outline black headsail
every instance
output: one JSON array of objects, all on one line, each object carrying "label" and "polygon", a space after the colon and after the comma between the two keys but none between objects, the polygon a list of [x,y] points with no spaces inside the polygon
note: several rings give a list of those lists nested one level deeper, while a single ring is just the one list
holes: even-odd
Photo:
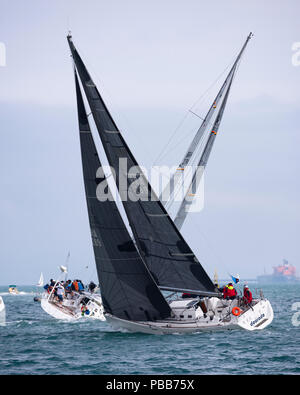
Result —
[{"label": "black headsail", "polygon": [[[82,162],[84,182],[93,247],[103,303],[106,312],[110,313],[117,317],[128,320],[143,321],[152,321],[169,317],[171,313],[170,307],[158,288],[138,252],[121,217],[115,202],[112,198],[102,201],[98,200],[96,194],[97,187],[100,182],[107,182],[105,176],[101,170],[101,165],[90,128],[81,93],[79,82],[75,70],[75,78]],[[108,185],[108,193],[110,193]]]},{"label": "black headsail", "polygon": [[[130,225],[138,248],[146,264],[160,288],[165,290],[184,291],[204,295],[217,295],[214,285],[190,248],[176,227],[159,200],[156,196],[118,129],[73,43],[71,36],[67,36],[74,62],[83,86],[90,108],[110,166],[115,170],[115,178]],[[120,166],[120,162],[125,163],[127,166]],[[128,196],[124,196],[124,191],[128,192]],[[138,192],[139,200],[135,199]],[[127,173],[130,168],[130,174]]]}]

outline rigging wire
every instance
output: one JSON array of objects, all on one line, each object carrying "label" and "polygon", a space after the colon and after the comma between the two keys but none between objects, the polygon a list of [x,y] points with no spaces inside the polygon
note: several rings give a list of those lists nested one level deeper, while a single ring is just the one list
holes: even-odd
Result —
[{"label": "rigging wire", "polygon": [[[191,106],[186,112],[184,116],[177,127],[176,127],[174,131],[170,137],[167,143],[163,148],[161,152],[156,158],[154,161],[153,166],[155,166],[159,160],[160,160],[168,153],[165,153],[166,149],[169,147],[170,143],[175,137],[176,134],[186,119],[193,108],[201,102],[208,93],[216,84],[232,64],[235,58],[233,58],[233,59],[214,81],[206,90]],[[179,144],[178,142],[177,145]]]},{"label": "rigging wire", "polygon": [[[187,114],[188,112],[192,112],[193,113],[192,109],[197,105],[212,88],[217,82],[233,63],[236,59],[236,55],[222,72],[215,80],[200,97],[200,98],[196,100],[185,115],[180,123],[180,124],[175,130],[171,136],[167,143],[163,148],[160,154],[159,154],[154,162],[154,166],[163,156],[167,155],[165,151],[169,148],[170,142],[174,139],[177,132],[179,128],[187,118]],[[244,54],[243,52],[242,55],[240,59],[239,58],[238,66],[239,66],[241,59]]]},{"label": "rigging wire", "polygon": [[[207,142],[207,137],[208,139],[210,129],[209,128],[210,124],[212,127],[215,121],[211,121],[207,123],[205,131],[192,157],[189,161],[189,165],[192,169],[195,165],[195,163],[200,157],[200,155],[203,151],[205,147],[204,142],[204,141]],[[177,189],[177,193],[175,189],[176,188],[174,188],[170,197],[168,201],[165,206],[168,211],[170,211],[175,201],[179,194],[180,192],[182,195],[183,186],[185,185],[181,185],[181,189],[179,186]],[[231,82],[233,82],[236,77],[237,72],[240,66],[242,57],[244,55],[243,53],[237,64],[235,72],[233,74]],[[193,111],[189,111],[192,112],[194,115],[199,116],[193,112]],[[185,194],[184,197],[182,198],[185,198]],[[200,115],[199,118],[201,118]]]},{"label": "rigging wire", "polygon": [[[198,166],[199,161],[200,157],[204,150],[210,134],[210,130],[209,126],[213,126],[216,116],[217,118],[217,113],[213,115],[213,121],[207,122],[203,135],[199,142],[193,155],[189,161],[188,165],[189,167],[186,166],[185,171],[186,176],[187,174],[187,180],[189,180],[188,176],[195,166]],[[170,197],[169,201],[165,204],[169,211],[175,202],[175,200],[179,195],[179,193],[182,193],[182,188],[178,187],[178,181],[177,183],[177,192],[174,187],[174,189],[171,196]]]},{"label": "rigging wire", "polygon": [[[189,175],[191,171],[193,171],[196,161],[198,162],[201,153],[202,153],[206,143],[209,135],[208,128],[207,128],[195,151],[193,156],[190,160],[190,161],[187,167],[186,165],[185,172],[185,176],[188,181],[189,179]],[[171,208],[175,202],[176,200],[182,192],[184,186],[183,184],[180,188],[180,184],[178,187],[178,181],[177,184],[172,193],[169,200],[166,204],[166,206],[167,210],[171,210]],[[185,193],[182,194],[185,195]]]},{"label": "rigging wire", "polygon": [[194,224],[194,223],[190,221],[189,226],[193,228],[195,232],[195,234],[200,235],[200,237],[202,237],[204,243],[207,247],[207,252],[211,255],[212,259],[215,263],[214,267],[219,267],[226,268],[226,272],[227,270],[227,266],[223,260],[216,252],[218,250],[213,244],[207,235],[199,229],[199,227]]}]

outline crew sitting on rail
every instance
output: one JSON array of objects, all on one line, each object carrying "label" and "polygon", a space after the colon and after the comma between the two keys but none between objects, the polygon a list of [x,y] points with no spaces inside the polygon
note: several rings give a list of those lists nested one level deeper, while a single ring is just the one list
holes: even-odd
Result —
[{"label": "crew sitting on rail", "polygon": [[228,299],[232,300],[236,298],[237,294],[237,293],[232,283],[230,283],[226,285],[223,290],[223,297],[224,299]]},{"label": "crew sitting on rail", "polygon": [[71,294],[72,292],[71,288],[72,282],[70,279],[67,281],[66,280],[65,286],[65,290],[66,294]]},{"label": "crew sitting on rail", "polygon": [[78,292],[79,289],[77,280],[74,280],[72,283],[71,288],[72,290]]},{"label": "crew sitting on rail", "polygon": [[84,286],[81,280],[77,280],[78,286],[78,290],[80,294],[83,290],[84,292]]}]

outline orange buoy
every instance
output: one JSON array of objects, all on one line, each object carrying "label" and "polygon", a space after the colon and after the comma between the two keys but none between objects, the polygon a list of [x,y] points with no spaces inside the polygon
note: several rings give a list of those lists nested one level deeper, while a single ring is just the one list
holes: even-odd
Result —
[{"label": "orange buoy", "polygon": [[234,307],[232,310],[232,314],[235,316],[239,316],[242,312],[242,310],[238,307]]}]

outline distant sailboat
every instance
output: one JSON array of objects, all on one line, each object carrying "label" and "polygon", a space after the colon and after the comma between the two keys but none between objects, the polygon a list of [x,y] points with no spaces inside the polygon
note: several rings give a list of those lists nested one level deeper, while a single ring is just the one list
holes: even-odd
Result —
[{"label": "distant sailboat", "polygon": [[42,287],[44,284],[44,279],[42,271],[39,279],[39,280],[37,284],[38,287]]},{"label": "distant sailboat", "polygon": [[[35,285],[40,288],[43,287],[44,283],[44,280],[43,273],[41,272],[39,280],[37,284]],[[41,293],[39,292],[37,292],[34,298],[35,303],[36,302],[40,302],[41,300]]]},{"label": "distant sailboat", "polygon": [[[240,300],[224,300],[159,200],[156,196],[118,129],[73,43],[71,35],[67,35],[74,63],[82,165],[86,198],[91,234],[105,317],[112,326],[133,331],[158,334],[171,333],[183,333],[225,329],[242,328],[249,330],[263,329],[273,321],[273,311],[269,301],[263,298],[254,300],[252,307],[242,305]],[[104,173],[99,171],[101,165],[88,120],[77,75],[78,73],[109,164],[114,170],[113,175],[120,195],[136,192],[137,199],[132,198],[122,199],[122,203],[133,234],[133,240],[129,233],[113,198]],[[191,294],[191,298],[178,298],[169,302],[161,291]],[[106,185],[107,199],[99,201],[97,197],[97,188],[102,182]],[[123,161],[127,162],[128,173],[119,164]]]}]

